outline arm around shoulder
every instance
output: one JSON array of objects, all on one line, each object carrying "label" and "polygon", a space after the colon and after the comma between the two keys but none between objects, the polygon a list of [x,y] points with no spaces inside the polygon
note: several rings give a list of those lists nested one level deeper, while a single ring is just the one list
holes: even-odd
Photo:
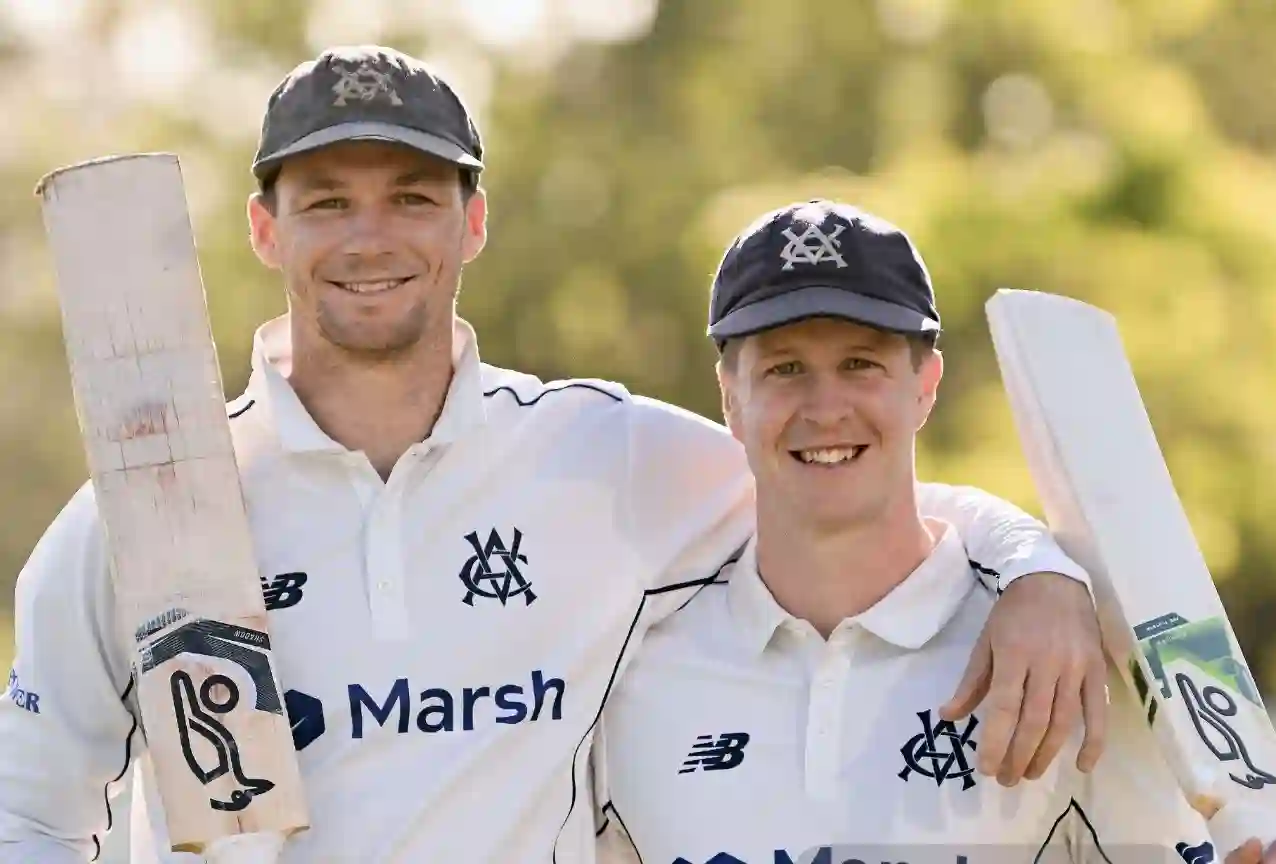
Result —
[{"label": "arm around shoulder", "polygon": [[1031,573],[1057,573],[1091,586],[1087,573],[1059,547],[1045,524],[1013,504],[977,487],[929,483],[918,483],[918,506],[923,515],[941,519],[952,524],[962,537],[972,561],[980,566],[986,575],[996,579],[997,587],[1003,590],[1014,580]]},{"label": "arm around shoulder", "polygon": [[73,497],[40,539],[18,578],[15,596],[15,660],[0,706],[0,864],[56,864],[93,858],[111,821],[109,801],[139,749],[140,737],[129,703],[131,680],[129,664],[116,639],[114,605],[105,546],[90,486],[85,486]]},{"label": "arm around shoulder", "polygon": [[622,516],[628,536],[646,572],[645,590],[670,595],[683,594],[681,587],[712,579],[719,568],[748,540],[754,526],[753,483],[743,449],[724,427],[693,413],[643,397],[634,397],[630,409],[627,477],[628,487]]}]

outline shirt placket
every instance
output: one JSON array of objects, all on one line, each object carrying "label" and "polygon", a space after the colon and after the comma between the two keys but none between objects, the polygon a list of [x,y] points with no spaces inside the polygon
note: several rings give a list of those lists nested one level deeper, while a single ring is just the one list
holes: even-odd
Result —
[{"label": "shirt placket", "polygon": [[[392,475],[384,485],[379,479],[361,475],[355,482],[364,514],[363,549],[364,576],[374,636],[378,641],[398,641],[408,638],[409,620],[405,594],[402,555],[402,476]],[[374,471],[364,460],[360,459],[359,470],[366,473]]]},{"label": "shirt placket", "polygon": [[850,631],[838,631],[819,647],[814,666],[809,693],[805,742],[805,788],[808,796],[817,800],[831,800],[837,796],[845,731],[845,693],[850,665]]}]

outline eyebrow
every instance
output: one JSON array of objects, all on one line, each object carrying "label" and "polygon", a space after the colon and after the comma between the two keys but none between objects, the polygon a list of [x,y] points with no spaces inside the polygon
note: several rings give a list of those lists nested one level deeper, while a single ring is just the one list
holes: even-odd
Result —
[{"label": "eyebrow", "polygon": [[304,192],[323,191],[332,191],[341,189],[346,186],[335,178],[327,175],[315,174],[303,176],[299,181],[300,191]]}]

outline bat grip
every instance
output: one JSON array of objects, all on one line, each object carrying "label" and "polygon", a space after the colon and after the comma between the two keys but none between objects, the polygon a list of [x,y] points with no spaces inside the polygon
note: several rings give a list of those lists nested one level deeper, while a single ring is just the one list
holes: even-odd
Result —
[{"label": "bat grip", "polygon": [[281,832],[263,832],[228,836],[215,841],[208,846],[204,853],[206,864],[276,864],[281,854],[286,838]]},{"label": "bat grip", "polygon": [[1276,838],[1276,815],[1238,801],[1226,802],[1208,821],[1209,832],[1215,846],[1217,857],[1219,861],[1252,838],[1257,838],[1262,841],[1264,848]]}]

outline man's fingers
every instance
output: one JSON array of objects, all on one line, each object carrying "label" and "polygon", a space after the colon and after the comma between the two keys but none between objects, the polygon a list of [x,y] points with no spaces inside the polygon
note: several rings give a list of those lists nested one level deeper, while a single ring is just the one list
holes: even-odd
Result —
[{"label": "man's fingers", "polygon": [[952,697],[940,710],[941,719],[951,721],[956,721],[970,714],[983,700],[987,694],[992,675],[992,651],[986,633],[981,635],[972,653],[960,682]]},{"label": "man's fingers", "polygon": [[1053,703],[1046,733],[1026,766],[1023,777],[1031,781],[1041,777],[1069,738],[1083,714],[1083,698],[1082,689],[1084,676],[1079,672],[1066,674],[1059,680],[1055,689]]},{"label": "man's fingers", "polygon": [[1045,671],[1031,670],[1028,675],[1017,724],[1006,756],[997,775],[998,782],[1005,786],[1012,786],[1021,780],[1031,760],[1041,746],[1051,721],[1056,692],[1060,683],[1059,676]]},{"label": "man's fingers", "polygon": [[1108,710],[1108,697],[1106,684],[1107,668],[1103,662],[1096,662],[1089,667],[1082,685],[1082,705],[1085,734],[1076,762],[1076,767],[1083,772],[1090,772],[1097,763],[1106,745]]},{"label": "man's fingers", "polygon": [[980,742],[978,764],[980,772],[988,776],[996,776],[1003,763],[1019,720],[1027,674],[1027,664],[1017,656],[1000,658],[998,665],[994,666],[986,704],[984,732]]},{"label": "man's fingers", "polygon": [[1266,864],[1263,860],[1263,848],[1261,842],[1257,838],[1252,838],[1241,846],[1227,854],[1224,864]]}]

